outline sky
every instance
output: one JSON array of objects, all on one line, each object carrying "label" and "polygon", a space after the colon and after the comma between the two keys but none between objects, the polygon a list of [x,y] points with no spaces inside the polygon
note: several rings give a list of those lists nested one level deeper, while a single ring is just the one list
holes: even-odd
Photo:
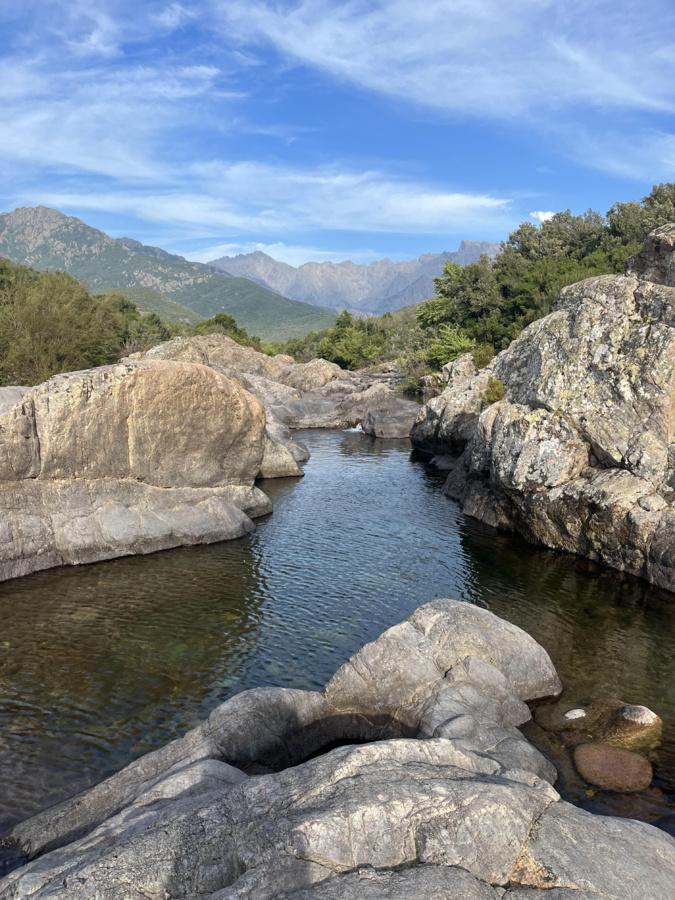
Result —
[{"label": "sky", "polygon": [[614,202],[641,198],[658,182],[675,180],[675,4],[670,0],[427,0],[207,0],[133,3],[128,0],[0,0],[0,211],[41,204],[54,207],[116,237],[129,236],[200,261],[260,249],[295,266],[307,261],[401,259],[456,249],[461,239],[500,241],[523,220],[539,221],[558,209],[607,211]]}]

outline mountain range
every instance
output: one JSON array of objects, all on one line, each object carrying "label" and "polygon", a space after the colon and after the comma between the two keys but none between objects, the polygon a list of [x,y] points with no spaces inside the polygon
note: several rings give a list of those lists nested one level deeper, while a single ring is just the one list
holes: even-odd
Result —
[{"label": "mountain range", "polygon": [[198,263],[127,237],[115,239],[75,218],[41,205],[0,214],[0,256],[37,269],[64,270],[86,283],[95,294],[118,289],[144,312],[154,312],[167,319],[194,324],[219,312],[227,312],[250,333],[268,341],[283,340],[328,328],[335,319],[337,310],[346,308],[362,315],[379,314],[417,303],[434,294],[433,278],[441,275],[446,258],[464,265],[477,260],[482,253],[494,258],[501,245],[475,241],[462,241],[458,251],[423,255],[411,261],[378,260],[369,264],[312,262],[296,267],[278,261],[260,251]]},{"label": "mountain range", "polygon": [[457,251],[425,254],[416,259],[408,261],[393,261],[387,258],[367,264],[356,264],[350,261],[338,263],[326,262],[309,262],[297,267],[276,260],[260,251],[212,260],[210,265],[222,271],[252,279],[261,285],[296,300],[339,309],[343,308],[371,314],[379,314],[423,301],[434,294],[433,278],[441,275],[446,259],[464,265],[478,260],[482,253],[494,258],[500,248],[500,244],[463,240]]},{"label": "mountain range", "polygon": [[33,208],[21,208],[0,215],[0,255],[37,269],[64,270],[86,283],[93,292],[102,293],[116,288],[145,312],[155,312],[165,318],[194,323],[223,311],[233,316],[248,332],[268,341],[282,340],[329,327],[335,319],[335,311],[311,304],[292,300],[245,277],[233,276],[216,267],[192,262],[154,247],[147,247],[129,238],[114,239],[76,218],[67,216],[56,210],[41,206]]}]

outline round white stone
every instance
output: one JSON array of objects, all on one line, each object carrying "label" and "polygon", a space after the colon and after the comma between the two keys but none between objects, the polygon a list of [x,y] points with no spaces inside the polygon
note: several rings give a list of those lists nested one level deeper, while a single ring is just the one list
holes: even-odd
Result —
[{"label": "round white stone", "polygon": [[650,726],[654,724],[658,721],[658,716],[647,707],[639,705],[629,705],[622,708],[620,712],[620,717],[634,724],[646,726]]},{"label": "round white stone", "polygon": [[564,714],[562,718],[567,721],[572,720],[578,719],[586,717],[586,711],[580,708],[575,708],[568,711]]}]

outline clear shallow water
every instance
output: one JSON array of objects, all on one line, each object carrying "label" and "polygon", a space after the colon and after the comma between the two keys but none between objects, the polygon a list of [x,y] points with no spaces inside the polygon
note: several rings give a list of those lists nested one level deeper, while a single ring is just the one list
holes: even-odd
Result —
[{"label": "clear shallow water", "polygon": [[262,486],[274,501],[275,513],[250,537],[232,542],[43,573],[0,585],[0,832],[13,823],[88,786],[195,725],[218,703],[244,689],[266,684],[320,689],[340,664],[365,643],[434,597],[447,596],[480,604],[529,631],[551,653],[573,706],[607,695],[650,706],[665,719],[664,737],[656,763],[656,791],[634,796],[599,793],[591,797],[563,778],[562,787],[570,798],[592,810],[642,818],[675,833],[675,600],[643,583],[578,559],[542,551],[466,519],[440,492],[442,481],[421,463],[411,462],[408,442],[376,441],[359,433],[311,431],[300,435],[313,453],[304,478],[267,481]]}]

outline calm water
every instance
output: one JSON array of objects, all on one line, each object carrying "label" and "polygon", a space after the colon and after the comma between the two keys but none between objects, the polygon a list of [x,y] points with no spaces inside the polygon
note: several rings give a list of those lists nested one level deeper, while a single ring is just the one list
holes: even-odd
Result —
[{"label": "calm water", "polygon": [[528,630],[551,653],[574,705],[605,695],[651,706],[663,717],[666,727],[656,766],[656,790],[637,797],[601,794],[590,797],[563,781],[567,795],[591,809],[638,816],[675,832],[675,603],[643,583],[579,560],[544,552],[464,518],[455,504],[441,495],[439,479],[418,462],[411,462],[408,442],[376,441],[359,433],[313,431],[301,434],[313,454],[304,479],[267,481],[262,486],[273,499],[275,512],[252,536],[238,541],[44,573],[0,585],[0,833],[7,826],[95,782],[196,724],[217,704],[243,689],[267,684],[317,689],[361,645],[436,596],[447,596],[480,604]]}]

